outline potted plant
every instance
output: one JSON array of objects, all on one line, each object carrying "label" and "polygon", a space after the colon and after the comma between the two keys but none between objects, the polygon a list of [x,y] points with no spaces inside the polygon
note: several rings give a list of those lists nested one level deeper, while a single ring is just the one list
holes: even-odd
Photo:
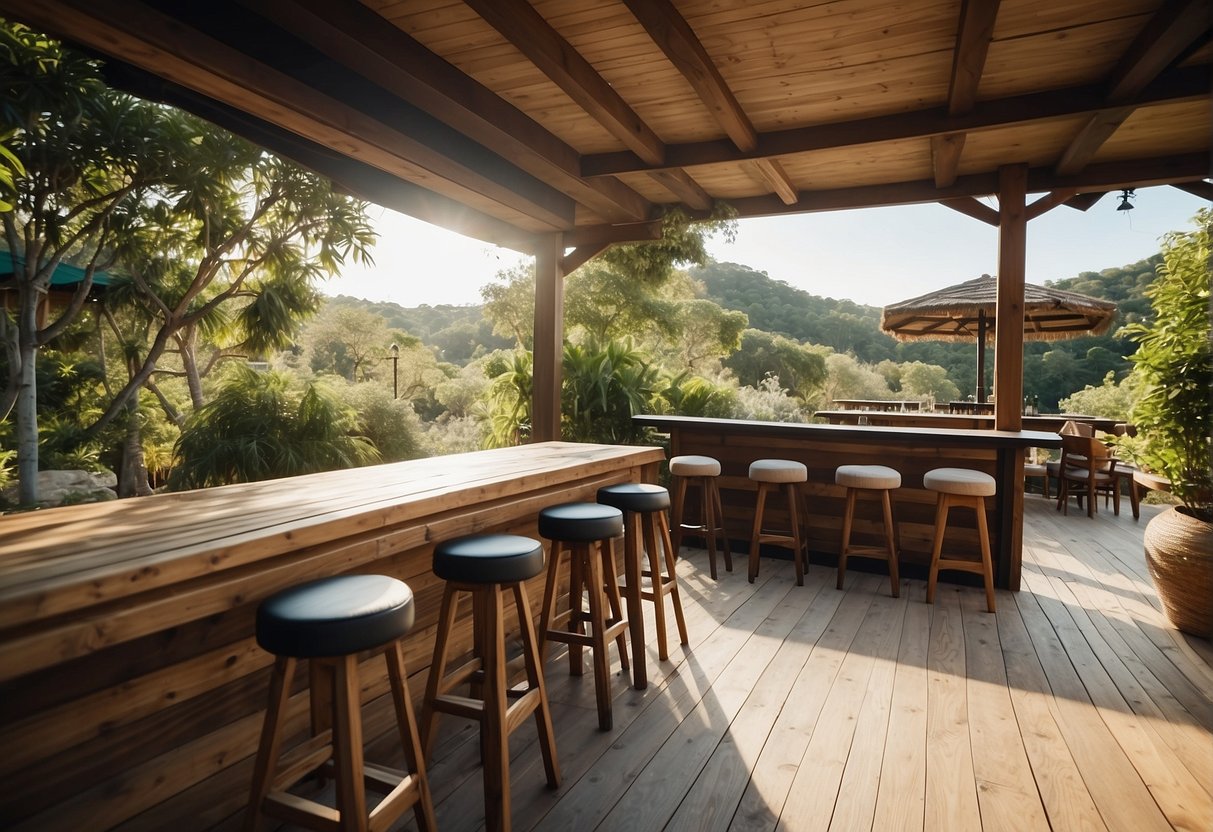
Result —
[{"label": "potted plant", "polygon": [[1145,443],[1140,456],[1147,466],[1170,481],[1170,490],[1182,504],[1157,515],[1146,527],[1144,542],[1148,566],[1169,619],[1179,630],[1206,638],[1213,636],[1213,397],[1213,354],[1210,325],[1210,228],[1213,212],[1205,208],[1197,214],[1195,230],[1170,233],[1164,239],[1158,278],[1148,291],[1154,313],[1152,321],[1128,327],[1128,332],[1138,343],[1134,371],[1143,391],[1132,416]]}]

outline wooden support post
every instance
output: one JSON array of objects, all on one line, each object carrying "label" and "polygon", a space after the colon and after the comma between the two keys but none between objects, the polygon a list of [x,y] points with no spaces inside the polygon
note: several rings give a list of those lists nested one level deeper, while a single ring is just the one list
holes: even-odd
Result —
[{"label": "wooden support post", "polygon": [[560,440],[563,328],[563,273],[561,267],[563,252],[560,233],[539,236],[536,247],[536,266],[534,328],[532,406],[532,442]]},{"label": "wooden support post", "polygon": [[1026,191],[1028,167],[1022,164],[1002,167],[999,172],[1000,233],[995,334],[995,429],[1017,431],[1022,428],[1023,345],[1026,239]]}]

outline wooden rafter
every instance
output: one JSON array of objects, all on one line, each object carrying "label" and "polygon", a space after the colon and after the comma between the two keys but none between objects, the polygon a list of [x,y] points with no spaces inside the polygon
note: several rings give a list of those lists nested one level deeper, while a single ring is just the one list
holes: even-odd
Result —
[{"label": "wooden rafter", "polygon": [[1068,207],[1085,212],[1107,194],[1103,191],[1092,191],[1094,192],[1080,193],[1072,197],[1064,203]]},{"label": "wooden rafter", "polygon": [[[974,107],[1001,0],[964,0],[961,11],[956,46],[954,52],[948,99],[948,114],[954,116],[970,112]],[[950,185],[957,176],[960,158],[966,138],[965,132],[932,137],[932,159],[935,181],[941,188]]]},{"label": "wooden rafter", "polygon": [[350,69],[478,142],[507,156],[522,169],[550,183],[610,221],[644,220],[652,209],[647,200],[614,178],[583,179],[579,173],[579,158],[576,151],[517,108],[459,70],[365,6],[351,0],[239,0],[244,5],[257,12],[343,66]]},{"label": "wooden rafter", "polygon": [[972,197],[958,197],[941,200],[940,204],[958,212],[995,226],[999,225],[999,212]]},{"label": "wooden rafter", "polygon": [[1207,0],[1172,0],[1160,8],[1134,40],[1107,80],[1105,97],[1108,107],[1093,114],[1063,152],[1056,166],[1056,173],[1063,175],[1078,173],[1092,160],[1099,149],[1137,108],[1128,102],[1138,95],[1195,41],[1204,36],[1209,27]]},{"label": "wooden rafter", "polygon": [[1026,219],[1030,221],[1060,205],[1066,204],[1078,192],[1074,189],[1059,189],[1051,192],[1027,205],[1025,211]]},{"label": "wooden rafter", "polygon": [[1213,202],[1213,183],[1203,180],[1195,180],[1195,181],[1176,183],[1173,186],[1177,188],[1200,198]]},{"label": "wooden rafter", "polygon": [[[136,66],[249,111],[262,114],[267,121],[322,145],[346,148],[346,155],[447,197],[473,206],[490,200],[528,218],[536,231],[572,227],[574,203],[568,196],[514,168],[508,185],[499,176],[510,167],[503,161],[496,171],[486,171],[457,159],[403,130],[397,122],[387,123],[327,95],[144,4],[111,0],[46,0],[28,8],[22,16],[52,32],[66,20],[95,48],[102,48]],[[141,21],[136,33],[128,24],[134,14]]]},{"label": "wooden rafter", "polygon": [[[581,169],[584,176],[645,172],[664,167],[686,167],[774,157],[883,142],[922,139],[949,133],[986,131],[1018,125],[1097,112],[1106,106],[1103,86],[1097,85],[1054,90],[980,102],[967,114],[951,116],[942,107],[790,129],[759,134],[757,149],[748,153],[738,151],[731,141],[719,140],[665,145],[665,165],[650,165],[630,151],[583,155]],[[1143,91],[1133,102],[1137,106],[1207,100],[1210,79],[1204,66],[1171,71]]]},{"label": "wooden rafter", "polygon": [[[689,24],[668,0],[623,0],[630,10],[671,62],[688,81],[715,119],[739,150],[749,153],[757,147],[758,135],[754,126]],[[760,159],[754,166],[755,173],[788,205],[797,200],[797,188],[776,160]]]},{"label": "wooden rafter", "polygon": [[664,158],[664,143],[600,74],[526,0],[466,0],[467,5],[502,35],[589,114],[648,164],[660,165]]},{"label": "wooden rafter", "polygon": [[705,211],[710,209],[713,201],[710,195],[688,174],[681,168],[656,170],[649,174],[650,178],[659,183],[678,199],[690,207],[698,210]]}]

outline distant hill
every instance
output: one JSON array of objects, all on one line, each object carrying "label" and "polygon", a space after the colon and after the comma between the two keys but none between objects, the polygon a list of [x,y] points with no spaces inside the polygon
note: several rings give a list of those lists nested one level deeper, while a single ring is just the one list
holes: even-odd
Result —
[{"label": "distant hill", "polygon": [[383,317],[390,327],[403,330],[416,337],[436,351],[440,359],[454,364],[463,365],[480,352],[513,347],[513,340],[493,335],[491,323],[484,318],[482,305],[448,305],[404,307],[392,302],[378,302],[341,295],[328,299],[332,304],[364,308]]}]

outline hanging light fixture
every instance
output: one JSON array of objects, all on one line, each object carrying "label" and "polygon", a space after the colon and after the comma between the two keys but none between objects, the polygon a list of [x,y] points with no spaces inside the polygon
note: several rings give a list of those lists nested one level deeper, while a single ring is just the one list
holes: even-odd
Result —
[{"label": "hanging light fixture", "polygon": [[1115,210],[1120,211],[1126,211],[1133,210],[1134,206],[1132,205],[1130,200],[1135,197],[1135,189],[1128,188],[1121,191],[1120,203]]}]

